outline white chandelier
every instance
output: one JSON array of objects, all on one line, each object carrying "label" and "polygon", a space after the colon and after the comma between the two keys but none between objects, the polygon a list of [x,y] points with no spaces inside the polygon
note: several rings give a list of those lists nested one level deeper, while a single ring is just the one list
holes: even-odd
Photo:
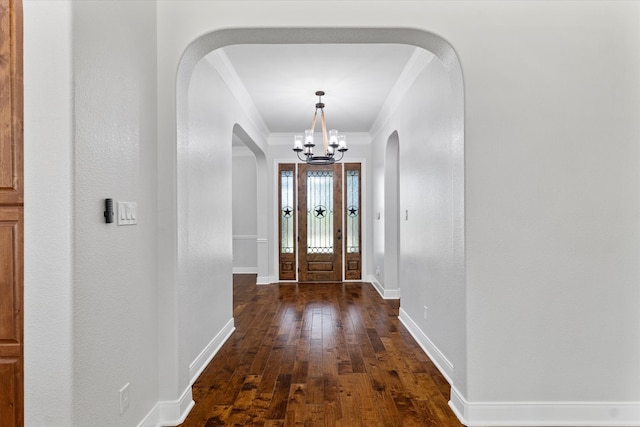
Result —
[{"label": "white chandelier", "polygon": [[[346,143],[346,135],[338,135],[338,131],[334,129],[330,130],[327,134],[324,110],[325,105],[322,101],[321,97],[325,95],[325,91],[318,91],[314,94],[319,97],[319,102],[314,106],[316,107],[311,127],[310,129],[305,130],[305,135],[295,135],[293,150],[297,155],[300,160],[312,165],[329,165],[341,160],[348,149]],[[323,141],[324,155],[314,155],[313,150],[315,146],[314,141],[314,133],[318,110],[321,112],[321,121]],[[336,151],[341,153],[340,158],[336,159],[335,156]],[[300,157],[300,152],[304,152],[305,158]]]}]

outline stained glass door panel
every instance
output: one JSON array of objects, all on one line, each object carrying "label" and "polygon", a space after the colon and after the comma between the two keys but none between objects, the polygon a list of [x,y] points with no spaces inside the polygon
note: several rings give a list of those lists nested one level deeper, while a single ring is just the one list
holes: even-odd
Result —
[{"label": "stained glass door panel", "polygon": [[342,276],[342,193],[341,189],[342,179],[341,165],[311,166],[305,164],[299,166],[298,192],[299,196],[298,212],[300,244],[299,253],[299,281],[342,281]]},{"label": "stained glass door panel", "polygon": [[345,265],[345,279],[350,280],[360,280],[362,264],[361,259],[361,193],[361,165],[358,163],[345,163],[345,184],[346,188],[345,193],[345,238],[346,242]]},{"label": "stained glass door panel", "polygon": [[295,225],[296,221],[295,184],[295,164],[281,164],[279,167],[279,186],[280,190],[279,197],[279,276],[280,280],[296,280],[296,264],[295,260],[296,244],[296,229]]}]

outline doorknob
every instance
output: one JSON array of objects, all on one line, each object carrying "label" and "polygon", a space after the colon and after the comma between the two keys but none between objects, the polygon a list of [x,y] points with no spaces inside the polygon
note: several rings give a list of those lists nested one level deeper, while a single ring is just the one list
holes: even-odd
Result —
[{"label": "doorknob", "polygon": [[337,232],[337,240],[341,240],[341,229],[338,229]]}]

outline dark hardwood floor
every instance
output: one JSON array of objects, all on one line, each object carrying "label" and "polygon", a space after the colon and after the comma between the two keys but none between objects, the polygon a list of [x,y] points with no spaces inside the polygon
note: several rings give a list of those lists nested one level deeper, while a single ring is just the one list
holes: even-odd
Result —
[{"label": "dark hardwood floor", "polygon": [[398,320],[398,301],[384,301],[369,283],[322,284],[279,284],[255,286],[255,275],[235,275],[234,280],[234,313],[236,330],[204,371],[193,387],[195,406],[182,426],[252,425],[257,426],[462,426],[448,406],[449,385]]}]

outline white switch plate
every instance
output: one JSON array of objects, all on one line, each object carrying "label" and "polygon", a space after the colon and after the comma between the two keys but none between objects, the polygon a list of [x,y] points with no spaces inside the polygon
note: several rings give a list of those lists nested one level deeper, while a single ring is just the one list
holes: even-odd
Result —
[{"label": "white switch plate", "polygon": [[137,224],[137,202],[125,202],[117,201],[117,211],[116,213],[118,225],[133,225]]}]

